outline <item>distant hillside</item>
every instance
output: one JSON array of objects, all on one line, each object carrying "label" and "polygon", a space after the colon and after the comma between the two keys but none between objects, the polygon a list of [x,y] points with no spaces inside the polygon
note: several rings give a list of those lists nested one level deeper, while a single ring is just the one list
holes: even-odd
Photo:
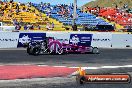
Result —
[{"label": "distant hillside", "polygon": [[132,0],[94,0],[96,1],[92,1],[84,5],[85,6],[94,7],[98,5],[98,6],[103,7],[115,7],[117,5],[119,7],[121,7],[125,4],[127,4],[129,8],[132,8]]}]

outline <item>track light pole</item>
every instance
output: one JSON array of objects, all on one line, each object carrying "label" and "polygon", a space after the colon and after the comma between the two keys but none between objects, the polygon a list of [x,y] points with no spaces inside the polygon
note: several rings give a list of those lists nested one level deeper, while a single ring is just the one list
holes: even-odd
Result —
[{"label": "track light pole", "polygon": [[77,14],[76,12],[77,8],[77,0],[74,0],[74,8],[73,17],[73,21],[72,25],[75,25],[75,22]]}]

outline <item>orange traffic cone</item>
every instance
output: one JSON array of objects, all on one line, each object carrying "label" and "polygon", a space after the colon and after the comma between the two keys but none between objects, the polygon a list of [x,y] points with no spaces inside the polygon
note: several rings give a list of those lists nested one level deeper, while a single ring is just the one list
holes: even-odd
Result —
[{"label": "orange traffic cone", "polygon": [[85,70],[83,70],[80,66],[79,68],[78,72],[79,70],[79,75],[82,76],[86,75],[85,74]]}]

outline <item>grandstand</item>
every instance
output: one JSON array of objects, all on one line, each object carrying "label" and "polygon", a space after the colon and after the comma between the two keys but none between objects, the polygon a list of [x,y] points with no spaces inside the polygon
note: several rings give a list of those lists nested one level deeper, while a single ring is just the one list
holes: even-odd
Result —
[{"label": "grandstand", "polygon": [[[116,28],[117,31],[121,31],[118,29],[126,29],[125,31],[129,30],[131,29],[132,31],[132,15],[131,13],[132,9],[131,11],[132,6],[131,8],[132,2],[130,0],[126,1],[127,0],[121,0],[117,2],[117,0],[112,1],[114,2],[108,1],[109,2],[105,1],[104,2],[101,0],[100,1],[98,0],[94,1],[93,1],[85,5],[84,6],[85,10],[84,8],[84,11],[89,12],[93,14],[100,16],[98,17],[103,17],[103,19],[108,20],[106,21],[114,24],[115,24]],[[106,3],[104,4],[102,6],[102,3]],[[114,7],[113,5],[112,3],[114,3]],[[94,3],[96,4],[93,4]]]},{"label": "grandstand", "polygon": [[[50,5],[50,3],[45,3],[41,2],[40,4],[32,3],[31,2],[26,4],[25,3],[15,2],[1,2],[0,11],[0,16],[1,14],[0,21],[5,23],[9,25],[13,25],[16,26],[17,30],[30,30],[28,29],[35,30],[51,30],[64,31],[68,26],[68,29],[72,27],[73,19],[74,8],[73,4],[67,5],[66,4]],[[98,7],[86,7],[84,12],[82,9],[78,8],[77,9],[76,13],[77,15],[75,21],[76,25],[78,26],[80,30],[95,31],[120,31],[120,29],[131,28],[132,23],[132,19],[131,9],[126,10],[124,11],[120,11],[119,9],[111,7],[100,8]],[[20,25],[21,27],[18,26]],[[29,29],[26,28],[28,27]]]},{"label": "grandstand", "polygon": [[[65,5],[61,4],[57,5],[52,5],[44,3],[37,4],[33,3],[33,6],[36,8],[40,11],[46,14],[52,18],[53,18],[61,22],[65,25],[72,25],[73,17],[73,6],[74,8],[73,4],[67,5],[63,4]],[[80,26],[87,25],[87,26],[91,25],[89,26],[94,26],[96,27],[96,25],[106,25],[111,26],[111,29],[110,30],[113,30],[113,28],[112,24],[111,24],[100,18],[99,18],[96,16],[90,13],[85,13],[81,11],[82,10],[77,8],[77,16],[76,21],[75,19],[77,25]],[[109,29],[105,29],[107,30],[109,31]],[[100,30],[96,28],[98,30],[96,31]]]},{"label": "grandstand", "polygon": [[[98,10],[98,7],[93,8],[89,8],[88,6],[87,10],[88,8],[88,11],[99,16],[104,18],[105,19],[106,19],[110,22],[115,22],[113,23],[117,25],[118,24],[117,30],[118,29],[123,28],[121,29],[125,28],[124,29],[130,26],[131,28],[132,24],[132,14],[130,13],[128,13],[124,11],[114,8],[109,8],[111,7],[105,8],[99,8]],[[119,26],[120,24],[120,28]]]},{"label": "grandstand", "polygon": [[35,26],[33,28],[33,30],[37,30],[38,29],[37,26],[39,25],[41,26],[41,30],[46,30],[46,24],[49,23],[53,22],[55,26],[53,30],[63,30],[65,29],[61,27],[63,27],[63,24],[58,21],[57,21],[54,19],[50,18],[44,14],[40,12],[35,8],[30,4],[32,3],[25,4],[18,2],[19,3],[15,2],[1,2],[1,12],[0,10],[1,14],[0,21],[5,23],[9,25],[15,25],[15,26],[19,24],[14,24],[14,21],[17,21],[17,23],[21,24],[22,27],[21,30],[24,30],[24,25],[31,26],[31,25]]}]

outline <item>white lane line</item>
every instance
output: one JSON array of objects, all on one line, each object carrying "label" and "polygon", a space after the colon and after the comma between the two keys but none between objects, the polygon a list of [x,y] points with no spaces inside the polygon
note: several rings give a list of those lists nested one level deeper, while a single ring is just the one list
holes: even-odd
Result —
[{"label": "white lane line", "polygon": [[82,67],[80,68],[85,70],[86,69],[100,69],[107,68],[107,69],[111,68],[109,69],[114,68],[132,68],[132,65],[125,65],[121,66],[107,66],[95,67]]},{"label": "white lane line", "polygon": [[[121,66],[107,66],[95,67],[81,67],[81,70],[91,70],[89,69],[93,70],[100,69],[108,68],[106,69],[119,68],[132,68],[132,65],[125,65]],[[78,75],[79,73],[80,72],[76,71],[74,72],[70,75],[68,76],[70,77]],[[69,67],[72,68],[80,68],[78,67]],[[132,72],[130,72],[131,74],[132,76]]]},{"label": "white lane line", "polygon": [[125,65],[125,67],[132,67],[132,65]]},{"label": "white lane line", "polygon": [[100,68],[125,68],[130,67],[128,68],[132,67],[132,65],[126,65],[122,66],[103,66]]},{"label": "white lane line", "polygon": [[[125,65],[121,66],[106,66],[94,67],[81,67],[81,69],[98,69],[109,68],[107,69],[112,68],[131,68],[132,66],[132,65]],[[62,66],[54,66],[50,65],[53,67],[62,67],[75,68],[80,68],[78,67],[74,67]],[[50,66],[48,65],[36,65],[39,66]]]},{"label": "white lane line", "polygon": [[120,68],[125,66],[101,66],[101,68]]},{"label": "white lane line", "polygon": [[46,66],[50,66],[48,65],[36,65],[41,67]]},{"label": "white lane line", "polygon": [[66,66],[52,66],[55,67],[68,67]]},{"label": "white lane line", "polygon": [[100,67],[81,67],[81,69],[85,70],[86,69],[100,69]]}]

